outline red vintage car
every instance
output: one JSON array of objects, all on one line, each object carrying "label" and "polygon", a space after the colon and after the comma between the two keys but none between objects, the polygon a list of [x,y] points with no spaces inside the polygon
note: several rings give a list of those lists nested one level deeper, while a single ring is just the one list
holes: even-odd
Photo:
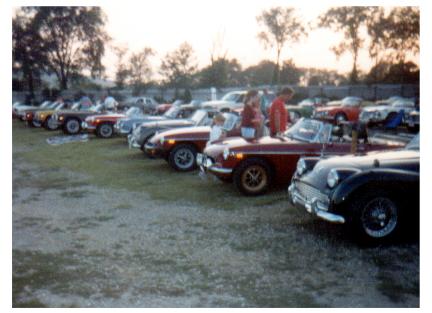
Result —
[{"label": "red vintage car", "polygon": [[361,110],[364,106],[373,104],[373,102],[366,101],[361,98],[357,97],[346,97],[340,101],[336,101],[328,102],[326,106],[318,107],[315,111],[312,117],[318,119],[328,121],[337,124],[348,121],[353,122],[358,121]]},{"label": "red vintage car", "polygon": [[[239,137],[222,141],[207,147],[202,155],[197,155],[197,163],[203,171],[214,175],[222,181],[233,181],[238,189],[246,195],[256,195],[264,193],[272,183],[287,185],[296,169],[297,160],[303,156],[321,156],[350,154],[353,143],[344,137],[333,136],[333,125],[322,121],[302,118],[280,137],[263,137],[257,140],[248,140]],[[369,151],[376,150],[400,148],[404,144],[381,141],[372,143],[357,143],[357,153],[364,153]]]},{"label": "red vintage car", "polygon": [[[202,153],[210,137],[211,126],[199,126],[197,127],[189,127],[173,129],[161,132],[155,135],[146,143],[144,151],[149,157],[157,157],[166,159],[171,167],[179,171],[189,171],[196,168],[196,157],[197,153]],[[227,137],[238,136],[240,135],[240,117],[238,114],[230,113],[223,113],[225,120],[223,127],[227,133]]]},{"label": "red vintage car", "polygon": [[103,138],[111,138],[114,134],[114,126],[119,119],[129,117],[142,116],[143,112],[141,108],[137,107],[130,107],[126,112],[120,113],[113,113],[93,115],[86,117],[84,122],[82,122],[81,127],[82,129],[95,133],[98,137]]}]

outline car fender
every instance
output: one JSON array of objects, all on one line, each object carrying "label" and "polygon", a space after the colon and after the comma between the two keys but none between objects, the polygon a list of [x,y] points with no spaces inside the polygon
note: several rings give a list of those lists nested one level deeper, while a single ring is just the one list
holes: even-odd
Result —
[{"label": "car fender", "polygon": [[339,206],[351,200],[359,192],[365,189],[391,189],[403,195],[415,188],[419,189],[419,173],[411,171],[394,169],[375,169],[368,171],[364,171],[353,175],[342,181],[335,189],[331,197],[332,206]]}]

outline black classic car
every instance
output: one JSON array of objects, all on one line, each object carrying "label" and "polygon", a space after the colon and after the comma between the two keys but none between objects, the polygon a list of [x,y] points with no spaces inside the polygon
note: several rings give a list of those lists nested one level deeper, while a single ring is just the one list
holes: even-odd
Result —
[{"label": "black classic car", "polygon": [[378,152],[371,152],[363,156],[351,156],[334,157],[322,160],[315,158],[303,158],[298,161],[297,170],[288,189],[290,200],[293,204],[302,208],[322,219],[334,223],[347,224],[361,242],[379,242],[389,240],[397,235],[401,229],[412,230],[418,228],[419,212],[419,171],[420,165],[419,134],[408,143],[404,149]]}]

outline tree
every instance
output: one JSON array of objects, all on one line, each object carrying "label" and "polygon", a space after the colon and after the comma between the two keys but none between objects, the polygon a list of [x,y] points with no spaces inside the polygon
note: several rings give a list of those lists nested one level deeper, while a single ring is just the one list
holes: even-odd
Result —
[{"label": "tree", "polygon": [[224,58],[220,58],[213,60],[210,65],[204,68],[200,71],[197,74],[199,81],[199,85],[203,87],[210,87],[223,88],[229,86],[237,86],[241,83],[242,69],[240,64],[237,59],[233,59],[229,60]]},{"label": "tree", "polygon": [[128,50],[126,46],[115,46],[112,48],[117,57],[117,61],[115,77],[115,82],[117,87],[121,89],[125,86],[126,79],[129,75],[129,70],[124,62],[125,55],[127,54]]},{"label": "tree", "polygon": [[290,43],[292,44],[298,42],[302,36],[306,35],[305,30],[300,20],[296,17],[294,8],[273,7],[267,11],[264,10],[257,18],[257,22],[263,25],[264,30],[259,33],[258,37],[263,44],[265,48],[271,48],[276,47],[276,60],[274,80],[273,81],[279,84],[280,76],[279,64],[282,50],[285,45]]},{"label": "tree", "polygon": [[178,49],[166,54],[164,59],[162,61],[160,68],[160,74],[165,78],[165,82],[169,87],[174,87],[176,92],[180,88],[187,88],[191,85],[193,74],[197,71],[197,66],[192,46],[186,42],[185,42],[180,45]]},{"label": "tree", "polygon": [[330,9],[319,17],[318,26],[329,28],[337,32],[343,32],[344,38],[337,46],[332,47],[333,52],[335,53],[337,57],[347,52],[351,53],[353,57],[353,65],[350,77],[350,81],[355,84],[358,80],[357,62],[359,51],[363,46],[364,40],[361,36],[360,30],[362,26],[366,26],[370,11],[370,7],[354,6],[349,7],[336,7]]},{"label": "tree", "polygon": [[388,37],[387,48],[393,49],[393,55],[398,62],[404,63],[408,52],[417,55],[419,52],[419,23],[420,15],[418,7],[396,7],[391,12],[388,18],[388,26],[389,32]]},{"label": "tree", "polygon": [[129,59],[129,63],[130,63],[128,72],[130,75],[130,84],[133,86],[135,94],[139,94],[145,88],[147,84],[151,81],[152,71],[151,65],[148,59],[155,54],[154,50],[148,47],[147,47],[138,52],[132,54]]},{"label": "tree", "polygon": [[89,70],[92,76],[101,76],[104,69],[101,62],[104,51],[105,42],[109,41],[109,37],[103,29],[106,19],[100,7],[26,7],[25,10],[29,16],[33,16],[34,26],[44,45],[48,69],[55,73],[60,83],[61,89],[67,89],[69,80],[73,75],[79,73],[85,69]]},{"label": "tree", "polygon": [[38,33],[35,31],[34,22],[30,17],[26,15],[20,10],[17,15],[13,18],[12,25],[12,44],[13,64],[12,68],[14,73],[21,73],[23,76],[31,95],[33,96],[35,87],[34,85],[35,80],[39,80],[41,74],[47,62],[44,52],[44,44]]}]

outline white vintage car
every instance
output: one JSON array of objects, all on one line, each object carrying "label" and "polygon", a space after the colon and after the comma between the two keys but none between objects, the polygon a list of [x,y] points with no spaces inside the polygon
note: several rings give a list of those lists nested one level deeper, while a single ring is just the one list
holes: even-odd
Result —
[{"label": "white vintage car", "polygon": [[404,113],[404,120],[406,121],[408,116],[411,112],[415,110],[415,104],[413,100],[409,99],[398,99],[386,105],[385,104],[381,105],[374,106],[370,106],[363,108],[359,116],[359,121],[366,123],[385,123],[389,121],[395,117],[402,109]]}]

